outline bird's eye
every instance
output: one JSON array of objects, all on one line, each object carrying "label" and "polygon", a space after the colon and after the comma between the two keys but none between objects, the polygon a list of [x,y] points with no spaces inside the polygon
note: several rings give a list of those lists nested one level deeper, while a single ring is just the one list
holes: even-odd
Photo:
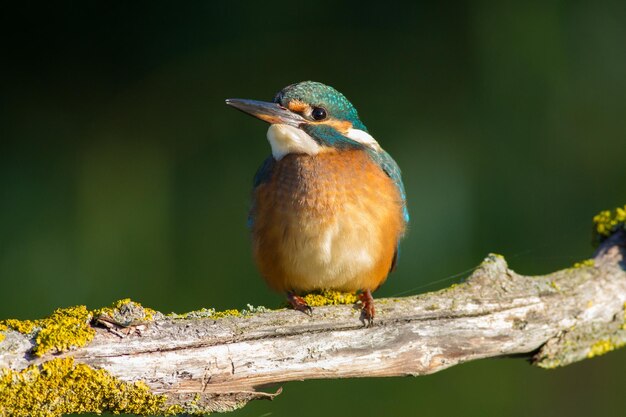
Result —
[{"label": "bird's eye", "polygon": [[311,112],[311,116],[314,120],[319,121],[324,120],[327,116],[326,110],[324,108],[320,107],[314,107]]}]

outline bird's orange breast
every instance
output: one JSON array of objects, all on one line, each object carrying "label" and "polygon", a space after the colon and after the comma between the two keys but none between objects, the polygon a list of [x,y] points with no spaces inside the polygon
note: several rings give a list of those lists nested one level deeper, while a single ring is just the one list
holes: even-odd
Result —
[{"label": "bird's orange breast", "polygon": [[254,257],[262,274],[270,286],[279,291],[308,291],[318,289],[335,289],[345,291],[374,290],[385,280],[393,262],[398,242],[404,231],[403,204],[399,191],[392,181],[379,166],[372,161],[365,151],[357,150],[340,151],[330,150],[316,155],[291,154],[274,163],[269,178],[255,189],[252,232]]}]

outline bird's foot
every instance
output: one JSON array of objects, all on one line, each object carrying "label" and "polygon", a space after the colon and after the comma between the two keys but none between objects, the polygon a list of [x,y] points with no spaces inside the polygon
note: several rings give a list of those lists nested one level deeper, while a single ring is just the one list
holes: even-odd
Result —
[{"label": "bird's foot", "polygon": [[370,290],[365,290],[359,295],[359,299],[361,302],[361,317],[366,323],[368,327],[372,325],[375,314],[374,300]]},{"label": "bird's foot", "polygon": [[297,295],[293,292],[287,292],[287,300],[294,310],[300,311],[312,317],[312,309],[303,298]]}]

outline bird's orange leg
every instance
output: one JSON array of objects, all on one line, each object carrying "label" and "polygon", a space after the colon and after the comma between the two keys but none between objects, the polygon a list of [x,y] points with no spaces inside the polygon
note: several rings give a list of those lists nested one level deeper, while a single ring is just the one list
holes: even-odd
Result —
[{"label": "bird's orange leg", "polygon": [[310,316],[312,315],[312,308],[308,305],[304,299],[296,294],[292,290],[287,293],[287,299],[289,303],[295,311],[296,310],[300,311]]},{"label": "bird's orange leg", "polygon": [[370,290],[363,290],[359,296],[359,300],[361,301],[362,305],[362,317],[366,320],[368,325],[372,325],[375,314],[374,300]]}]

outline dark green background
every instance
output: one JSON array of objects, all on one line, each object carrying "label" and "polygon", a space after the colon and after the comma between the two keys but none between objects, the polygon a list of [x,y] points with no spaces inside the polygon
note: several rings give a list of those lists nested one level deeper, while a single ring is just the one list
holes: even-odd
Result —
[{"label": "dark green background", "polygon": [[[277,306],[283,299],[267,289],[251,261],[246,221],[252,175],[269,151],[263,124],[224,106],[225,97],[268,99],[285,85],[310,78],[335,86],[356,105],[365,124],[403,169],[412,221],[397,271],[375,296],[412,294],[446,286],[459,279],[452,276],[476,265],[489,251],[503,253],[516,271],[540,275],[590,256],[590,219],[597,210],[626,204],[626,8],[621,0],[602,2],[480,2],[342,3],[322,0],[309,2],[53,2],[1,8],[0,177],[0,317],[37,318],[60,306],[83,304],[95,308],[127,296],[164,312],[183,312],[203,307],[242,308],[247,304]],[[489,360],[466,364],[429,377],[291,382],[276,401],[252,403],[232,416],[405,415],[454,416],[567,416],[618,415],[626,410],[626,351],[621,351],[555,371],[536,370],[521,360]]]}]

